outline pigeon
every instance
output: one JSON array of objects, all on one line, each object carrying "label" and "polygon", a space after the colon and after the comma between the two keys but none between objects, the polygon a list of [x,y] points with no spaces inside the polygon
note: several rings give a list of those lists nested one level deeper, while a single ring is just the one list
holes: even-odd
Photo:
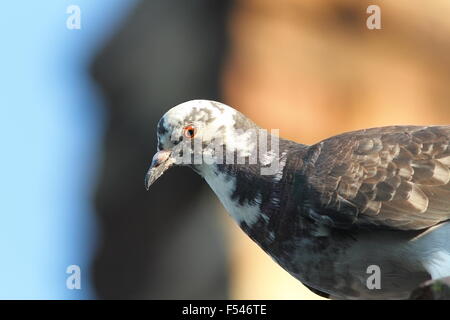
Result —
[{"label": "pigeon", "polygon": [[324,297],[335,299],[407,299],[418,286],[428,280],[450,276],[450,125],[434,126],[391,126],[367,129],[340,134],[311,145],[306,145],[281,138],[276,130],[264,130],[238,111],[220,102],[205,100],[191,100],[173,107],[160,120],[157,127],[158,150],[145,177],[146,190],[169,168],[175,166],[188,166],[205,179],[232,218],[247,235],[278,264],[312,291]]}]

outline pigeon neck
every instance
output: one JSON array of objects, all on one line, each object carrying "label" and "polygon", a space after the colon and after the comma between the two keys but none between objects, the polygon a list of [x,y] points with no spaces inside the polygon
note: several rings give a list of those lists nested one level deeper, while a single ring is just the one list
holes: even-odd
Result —
[{"label": "pigeon neck", "polygon": [[[273,172],[267,171],[263,175],[261,169],[268,168],[263,161],[258,160],[257,164],[221,164],[203,165],[198,170],[216,194],[228,212],[232,217],[246,233],[262,246],[270,245],[275,236],[275,230],[270,230],[271,221],[273,216],[277,215],[284,203],[283,196],[283,189],[286,185],[285,168],[287,159],[292,149],[305,147],[287,140],[279,139],[279,153],[275,155],[274,161],[278,166],[272,168]],[[272,154],[273,149],[267,152]]]}]

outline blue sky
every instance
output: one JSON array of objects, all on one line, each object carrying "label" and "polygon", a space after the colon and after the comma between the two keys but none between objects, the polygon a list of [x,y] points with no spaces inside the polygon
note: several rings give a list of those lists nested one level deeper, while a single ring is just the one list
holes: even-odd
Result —
[{"label": "blue sky", "polygon": [[[136,2],[128,0],[77,0],[70,1],[56,0],[22,1],[15,0],[2,3],[0,13],[1,50],[0,55],[0,178],[0,299],[66,299],[93,298],[94,294],[89,285],[88,270],[91,256],[96,244],[96,224],[90,201],[96,178],[95,174],[100,154],[103,123],[102,119],[103,111],[101,98],[86,75],[86,68],[92,55],[114,31]],[[66,267],[74,263],[81,267],[82,290],[67,290],[66,285]],[[70,30],[66,29],[67,7],[72,4],[81,7],[81,30]]]}]

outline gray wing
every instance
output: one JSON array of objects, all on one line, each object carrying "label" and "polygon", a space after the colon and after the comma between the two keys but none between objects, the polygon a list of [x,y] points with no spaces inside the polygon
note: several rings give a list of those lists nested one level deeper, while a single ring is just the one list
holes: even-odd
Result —
[{"label": "gray wing", "polygon": [[311,147],[305,162],[305,176],[307,180],[309,202],[303,212],[318,221],[334,227],[368,226],[385,227],[402,230],[417,230],[435,225],[450,218],[450,126],[417,127],[413,126],[398,126],[371,129],[347,133],[327,139]]}]

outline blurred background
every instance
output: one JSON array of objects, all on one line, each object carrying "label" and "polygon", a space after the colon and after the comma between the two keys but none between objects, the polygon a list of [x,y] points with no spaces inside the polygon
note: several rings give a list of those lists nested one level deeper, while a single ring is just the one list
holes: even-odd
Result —
[{"label": "blurred background", "polygon": [[[310,144],[340,132],[370,127],[397,124],[450,124],[450,2],[446,0],[423,1],[415,0],[222,0],[49,0],[31,1],[16,0],[1,4],[0,17],[1,48],[0,55],[0,171],[2,179],[0,186],[0,299],[320,299],[279,267],[239,230],[202,180],[187,168],[171,170],[147,193],[142,181],[156,147],[155,125],[163,113],[176,104],[195,98],[220,100],[240,110],[264,128],[279,128],[283,137]],[[369,30],[366,25],[368,5],[380,5],[382,30]],[[81,289],[69,289],[67,268],[72,265],[80,266]],[[79,28],[69,28],[76,12],[68,9],[73,4],[79,9]]]}]

